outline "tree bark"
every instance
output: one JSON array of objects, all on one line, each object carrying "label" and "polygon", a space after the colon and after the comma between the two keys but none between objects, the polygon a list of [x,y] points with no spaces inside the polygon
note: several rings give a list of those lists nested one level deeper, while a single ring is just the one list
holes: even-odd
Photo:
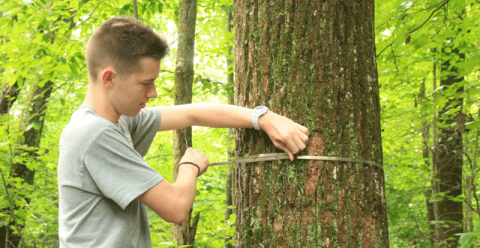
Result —
[{"label": "tree bark", "polygon": [[18,82],[16,82],[10,86],[8,83],[4,86],[3,90],[0,96],[0,116],[7,114],[8,114],[10,108],[15,102],[20,92],[20,90],[18,86]]},{"label": "tree bark", "polygon": [[[438,226],[439,232],[440,247],[457,247],[459,237],[454,234],[463,232],[463,202],[457,198],[462,195],[463,142],[462,137],[464,129],[464,116],[461,110],[463,103],[463,99],[457,96],[452,96],[439,113],[439,119],[442,124],[439,127],[439,139],[437,151],[437,177],[439,190],[439,194],[443,195],[438,203],[438,220],[444,224]],[[443,48],[444,57],[452,58],[443,61],[441,65],[441,74],[440,85],[448,89],[455,86],[457,94],[463,92],[463,87],[458,84],[463,81],[463,77],[458,77],[459,71],[454,64],[465,59],[465,54],[459,52],[459,48],[452,48],[451,53],[447,53]],[[460,59],[458,61],[453,61],[454,56]],[[448,113],[449,111],[454,113]]]},{"label": "tree bark", "polygon": [[[236,1],[234,15],[235,37],[235,77],[237,105],[251,107],[264,105],[274,111],[308,127],[310,131],[310,142],[303,154],[363,159],[382,163],[379,92],[375,53],[374,26],[374,1],[359,2],[351,1]],[[283,161],[244,164],[236,166],[236,247],[388,247],[388,235],[386,205],[384,193],[384,173],[381,168],[365,164],[333,161]],[[266,134],[252,129],[238,129],[236,135],[236,154],[240,156],[278,152]]]},{"label": "tree bark", "polygon": [[[181,0],[179,7],[179,17],[177,59],[175,72],[174,101],[175,105],[187,104],[192,102],[192,88],[194,72],[194,68],[193,64],[194,60],[195,32],[197,0]],[[191,210],[186,220],[181,224],[174,224],[173,232],[173,236],[178,245],[194,245],[196,229],[200,216],[199,212],[192,220]],[[174,178],[176,178],[177,167],[187,148],[192,146],[192,127],[174,131]]]}]

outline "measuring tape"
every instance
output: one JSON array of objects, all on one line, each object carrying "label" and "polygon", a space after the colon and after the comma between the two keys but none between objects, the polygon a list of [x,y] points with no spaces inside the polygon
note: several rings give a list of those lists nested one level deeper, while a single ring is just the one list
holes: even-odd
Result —
[{"label": "measuring tape", "polygon": [[[216,166],[236,164],[241,164],[258,162],[265,161],[283,160],[290,159],[286,153],[271,153],[267,154],[260,154],[242,158],[236,160],[220,162],[216,163],[209,164],[209,166]],[[383,170],[383,166],[381,164],[366,160],[360,159],[355,159],[338,157],[324,156],[318,156],[300,155],[295,157],[295,159],[306,160],[336,161],[359,163],[369,164],[377,167]]]}]

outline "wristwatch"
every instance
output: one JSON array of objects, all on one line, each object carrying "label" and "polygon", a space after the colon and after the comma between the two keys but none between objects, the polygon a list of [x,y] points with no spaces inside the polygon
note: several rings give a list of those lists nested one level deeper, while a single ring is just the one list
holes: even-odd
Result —
[{"label": "wristwatch", "polygon": [[253,109],[252,116],[253,125],[256,130],[260,130],[260,128],[258,124],[259,120],[259,119],[262,115],[266,114],[269,109],[267,107],[263,106],[257,106],[257,107]]}]

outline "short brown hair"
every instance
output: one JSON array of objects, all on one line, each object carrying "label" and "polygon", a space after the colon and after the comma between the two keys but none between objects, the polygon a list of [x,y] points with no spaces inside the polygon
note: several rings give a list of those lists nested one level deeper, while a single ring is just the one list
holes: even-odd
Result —
[{"label": "short brown hair", "polygon": [[144,57],[149,57],[160,60],[168,53],[169,46],[165,39],[160,36],[150,27],[133,18],[124,16],[120,16],[111,19],[105,22],[97,29],[94,32],[87,43],[85,51],[86,55],[86,61],[89,74],[91,78],[95,78],[101,68],[107,65],[112,65],[119,74],[126,75],[130,74],[138,70],[140,66],[140,59]]}]

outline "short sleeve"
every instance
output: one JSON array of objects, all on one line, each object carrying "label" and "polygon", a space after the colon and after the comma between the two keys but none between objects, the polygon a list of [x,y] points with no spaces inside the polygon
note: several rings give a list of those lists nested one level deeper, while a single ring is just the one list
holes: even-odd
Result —
[{"label": "short sleeve", "polygon": [[87,169],[97,186],[104,196],[111,199],[124,209],[136,198],[163,180],[163,177],[160,175],[146,163],[140,154],[129,145],[121,132],[114,129],[106,129],[98,134],[89,147],[86,154],[84,163]]},{"label": "short sleeve", "polygon": [[158,107],[143,108],[137,116],[133,117],[122,116],[119,121],[121,125],[125,125],[129,132],[131,136],[132,142],[135,149],[143,156],[145,156],[154,138],[160,124],[161,120],[161,116],[160,111]]}]

